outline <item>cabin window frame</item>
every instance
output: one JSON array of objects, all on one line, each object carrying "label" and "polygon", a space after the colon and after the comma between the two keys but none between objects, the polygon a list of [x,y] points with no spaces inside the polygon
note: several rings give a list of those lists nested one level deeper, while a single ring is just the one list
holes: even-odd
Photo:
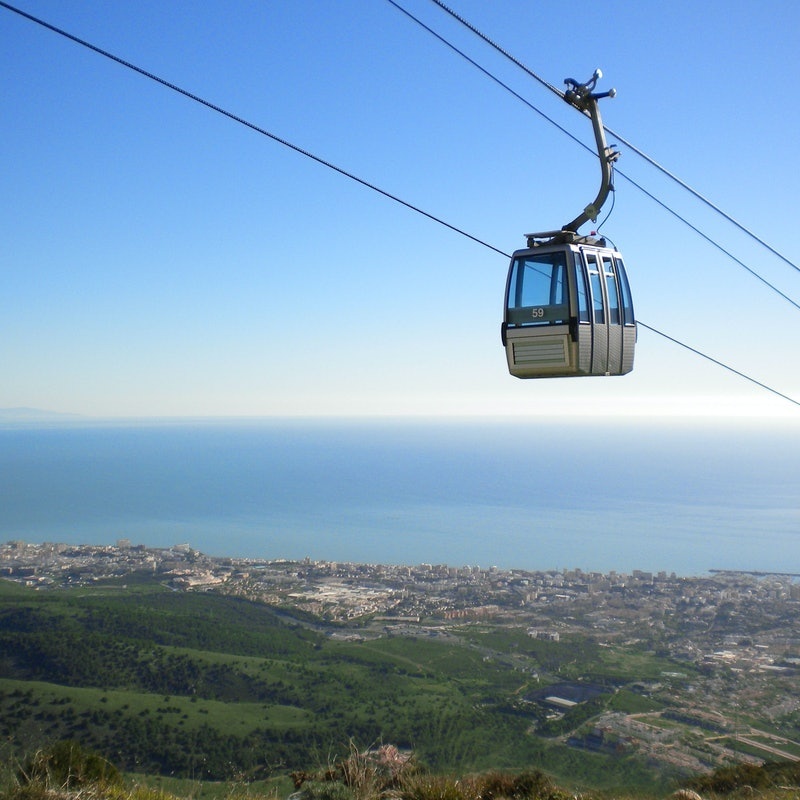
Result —
[{"label": "cabin window frame", "polygon": [[591,292],[587,275],[586,267],[580,250],[577,249],[572,251],[573,257],[573,265],[575,280],[575,316],[579,324],[590,325],[592,321],[592,307]]},{"label": "cabin window frame", "polygon": [[622,312],[623,324],[628,327],[634,326],[636,321],[631,292],[624,263],[622,257],[618,254],[614,254],[614,260],[617,273],[622,296]]},{"label": "cabin window frame", "polygon": [[587,272],[590,292],[591,312],[590,317],[592,325],[606,325],[607,311],[607,306],[601,270],[601,265],[596,251],[583,251]]},{"label": "cabin window frame", "polygon": [[[566,250],[561,249],[542,252],[528,252],[515,256],[510,273],[506,296],[506,323],[508,327],[541,327],[568,324],[570,315],[572,286],[573,280]],[[550,270],[549,276],[540,270],[542,277],[538,279],[525,270],[532,268],[537,263]],[[530,299],[538,302],[529,303]]]},{"label": "cabin window frame", "polygon": [[603,278],[608,304],[607,305],[607,316],[609,325],[621,326],[623,317],[623,306],[617,271],[615,265],[612,253],[600,252],[600,262],[602,266]]}]

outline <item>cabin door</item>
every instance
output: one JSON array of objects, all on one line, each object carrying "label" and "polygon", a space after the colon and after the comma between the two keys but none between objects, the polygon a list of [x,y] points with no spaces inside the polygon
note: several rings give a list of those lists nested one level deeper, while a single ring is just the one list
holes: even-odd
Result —
[{"label": "cabin door", "polygon": [[622,370],[623,348],[623,318],[620,285],[616,269],[611,254],[603,253],[601,259],[607,303],[608,313],[607,312],[608,339],[607,371],[612,374],[620,374]]},{"label": "cabin door", "polygon": [[592,340],[591,374],[605,374],[608,370],[608,338],[607,305],[600,264],[596,252],[584,251],[588,275],[591,298],[591,318]]}]

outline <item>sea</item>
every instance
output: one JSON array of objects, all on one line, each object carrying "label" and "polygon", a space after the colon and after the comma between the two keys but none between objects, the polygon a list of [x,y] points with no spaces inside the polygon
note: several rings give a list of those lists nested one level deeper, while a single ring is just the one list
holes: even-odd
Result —
[{"label": "sea", "polygon": [[325,419],[108,421],[0,424],[0,541],[113,544],[122,539],[155,548],[186,544],[211,556],[262,559],[309,559],[339,562],[497,567],[533,570],[572,569],[626,573],[639,570],[688,576],[723,570],[800,574],[800,426],[759,422],[555,417],[551,419]]}]

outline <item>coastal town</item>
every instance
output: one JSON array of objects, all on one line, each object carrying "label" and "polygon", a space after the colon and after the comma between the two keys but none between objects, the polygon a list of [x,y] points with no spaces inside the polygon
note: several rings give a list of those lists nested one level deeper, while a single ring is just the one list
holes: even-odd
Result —
[{"label": "coastal town", "polygon": [[481,619],[526,625],[539,636],[556,640],[570,632],[587,631],[610,641],[633,635],[660,641],[670,656],[695,663],[719,663],[738,670],[793,672],[800,660],[800,627],[800,575],[715,571],[706,576],[687,577],[634,570],[631,574],[587,572],[580,569],[536,571],[471,566],[360,564],[305,560],[298,561],[225,558],[205,555],[184,544],[166,548],[152,548],[122,540],[113,545],[32,544],[16,540],[0,544],[0,577],[43,589],[128,579],[138,574],[157,576],[166,586],[179,591],[214,591],[303,612],[330,626],[332,635],[369,636],[369,631],[424,627],[433,631],[449,622]]},{"label": "coastal town", "polygon": [[[247,599],[333,638],[362,641],[388,636],[413,636],[455,641],[470,625],[522,629],[532,638],[568,646],[585,641],[617,653],[640,654],[667,664],[658,675],[633,676],[626,689],[644,699],[640,714],[605,709],[585,725],[566,731],[563,739],[574,746],[598,750],[634,748],[653,759],[693,771],[734,760],[800,759],[800,743],[796,739],[800,700],[795,688],[800,660],[800,575],[715,571],[692,577],[635,570],[629,574],[590,572],[579,569],[533,571],[472,566],[333,563],[313,560],[251,559],[207,556],[186,544],[154,549],[122,540],[111,546],[10,541],[0,545],[0,576],[44,592],[111,582],[118,586],[147,578],[175,592],[215,592]],[[547,720],[556,720],[592,696],[592,677],[563,674],[544,676],[522,652],[487,652],[486,658],[505,658],[511,668],[529,676],[528,684],[548,686],[546,693],[533,691],[519,698],[519,703],[539,703],[547,709]],[[668,698],[670,707],[648,712],[647,701]]]},{"label": "coastal town", "polygon": [[[360,631],[366,621],[422,623],[463,619],[492,619],[538,622],[554,636],[575,629],[591,629],[601,636],[638,629],[653,632],[682,628],[696,633],[697,646],[686,640],[676,655],[741,662],[745,666],[767,666],[788,649],[800,648],[800,575],[712,570],[707,575],[689,576],[633,570],[630,574],[590,572],[578,569],[532,571],[492,567],[437,565],[358,564],[311,560],[257,559],[208,556],[183,543],[167,548],[155,548],[120,540],[113,545],[10,542],[0,543],[0,577],[42,589],[84,585],[142,575],[155,576],[174,591],[217,591],[276,606],[295,607],[341,630],[351,626]],[[707,654],[698,641],[723,647]],[[747,651],[748,658],[734,656]]]}]

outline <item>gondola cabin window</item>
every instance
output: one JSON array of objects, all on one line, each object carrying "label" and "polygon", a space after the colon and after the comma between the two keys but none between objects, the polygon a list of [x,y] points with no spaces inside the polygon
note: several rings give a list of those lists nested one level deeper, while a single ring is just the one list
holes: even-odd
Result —
[{"label": "gondola cabin window", "polygon": [[603,273],[605,278],[609,307],[609,323],[616,325],[621,324],[620,309],[621,304],[617,281],[612,259],[610,255],[603,255],[602,259],[603,269]]},{"label": "gondola cabin window", "polygon": [[585,272],[582,265],[580,253],[577,251],[573,251],[574,264],[576,279],[576,286],[578,306],[578,318],[579,322],[586,323],[590,323],[589,296]]},{"label": "gondola cabin window", "polygon": [[635,323],[635,318],[630,289],[623,263],[621,258],[615,257],[614,261],[622,295],[623,307],[623,323],[627,326],[633,326]]},{"label": "gondola cabin window", "polygon": [[586,255],[593,302],[593,320],[595,324],[605,324],[605,308],[603,296],[602,285],[598,263],[595,253],[587,253]]},{"label": "gondola cabin window", "polygon": [[567,322],[569,317],[569,302],[566,253],[562,250],[555,252],[521,256],[515,259],[511,272],[508,291],[508,311],[507,322],[513,325],[550,325]]}]

